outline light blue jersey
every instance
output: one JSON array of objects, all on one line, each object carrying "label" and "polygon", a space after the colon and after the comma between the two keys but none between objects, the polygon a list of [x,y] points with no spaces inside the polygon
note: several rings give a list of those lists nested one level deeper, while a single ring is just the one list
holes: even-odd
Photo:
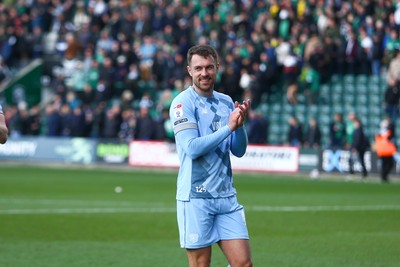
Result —
[{"label": "light blue jersey", "polygon": [[232,132],[227,125],[230,113],[234,110],[235,106],[231,98],[224,94],[214,91],[212,97],[205,97],[201,96],[195,91],[193,87],[190,87],[182,92],[173,100],[170,110],[170,117],[173,125],[177,150],[180,162],[180,167],[177,184],[177,200],[186,201],[192,198],[213,198],[228,197],[236,195],[236,190],[233,185],[230,157],[230,152],[236,156],[240,157],[244,155],[247,145],[247,136],[243,127]]}]

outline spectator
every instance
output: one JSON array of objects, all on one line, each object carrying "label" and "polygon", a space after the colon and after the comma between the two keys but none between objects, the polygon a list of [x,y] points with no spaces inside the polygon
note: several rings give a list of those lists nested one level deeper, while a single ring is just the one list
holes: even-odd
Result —
[{"label": "spectator", "polygon": [[302,145],[303,143],[303,131],[301,123],[300,123],[296,117],[292,115],[289,119],[289,127],[287,141],[288,139],[288,144],[291,146],[296,146],[298,147]]},{"label": "spectator", "polygon": [[400,85],[400,48],[397,53],[395,58],[391,60],[388,71],[387,81],[387,85],[384,102],[385,108],[385,112],[392,117],[393,122],[397,119],[399,113],[399,109],[400,91],[399,93]]},{"label": "spectator", "polygon": [[321,133],[320,128],[316,119],[314,118],[310,118],[308,122],[308,128],[307,128],[305,137],[304,144],[305,147],[318,148],[321,146]]},{"label": "spectator", "polygon": [[283,61],[283,70],[282,70],[285,83],[285,87],[287,92],[287,98],[290,104],[295,104],[297,103],[297,96],[299,87],[298,85],[299,69],[299,65],[298,58],[291,52],[287,55],[286,55]]},{"label": "spectator", "polygon": [[11,79],[12,75],[11,71],[8,66],[7,66],[3,60],[3,59],[0,55],[0,84],[7,81]]},{"label": "spectator", "polygon": [[[186,64],[183,57],[191,43],[211,43],[219,50],[221,57],[221,75],[217,81],[220,88],[234,99],[240,99],[244,94],[252,96],[254,108],[258,105],[270,91],[279,92],[287,89],[289,102],[296,105],[299,82],[298,73],[309,67],[319,74],[321,84],[333,73],[347,74],[366,73],[381,74],[381,67],[388,67],[400,46],[398,16],[399,10],[389,1],[362,1],[357,3],[349,1],[334,1],[330,3],[322,1],[257,1],[252,4],[244,4],[239,1],[202,1],[197,5],[184,5],[185,1],[177,1],[164,7],[160,1],[151,1],[145,4],[134,1],[70,1],[16,1],[14,5],[3,4],[2,21],[7,22],[0,30],[0,51],[4,65],[0,72],[9,69],[9,74],[16,73],[24,64],[37,57],[54,60],[61,57],[63,61],[58,70],[51,70],[52,90],[64,100],[68,92],[75,89],[82,90],[82,86],[89,82],[95,94],[91,104],[95,111],[95,133],[97,128],[97,108],[102,111],[103,102],[107,105],[125,89],[132,90],[134,101],[140,100],[144,91],[150,92],[151,99],[157,107],[155,96],[159,89],[172,88],[177,80],[185,85],[188,79],[185,74]],[[247,85],[242,88],[238,86],[241,73],[246,73]],[[389,76],[395,80],[400,77],[393,66],[388,68]],[[84,63],[83,79],[75,66],[78,60]],[[121,71],[117,64],[119,56],[126,59]],[[27,126],[20,125],[15,128],[10,127],[10,132],[18,133],[19,129],[23,129]],[[91,61],[98,65],[88,72]],[[76,82],[65,85],[73,77]],[[371,65],[372,71],[362,68]],[[22,113],[20,122],[24,124],[24,117]],[[296,65],[297,72],[291,72]],[[313,75],[303,75],[309,78]]]},{"label": "spectator", "polygon": [[260,54],[260,63],[256,65],[254,86],[252,86],[252,93],[253,97],[252,108],[256,108],[261,101],[263,95],[268,97],[271,92],[271,88],[274,82],[275,70],[274,62],[269,58],[268,53],[264,52]]},{"label": "spectator", "polygon": [[346,69],[347,73],[352,74],[357,74],[357,66],[359,62],[359,57],[358,57],[360,50],[356,34],[354,32],[351,28],[348,33],[348,38],[346,42],[346,48],[345,52],[346,56],[346,64],[347,68]]},{"label": "spectator", "polygon": [[90,83],[86,83],[84,86],[82,94],[80,96],[80,103],[81,103],[83,108],[90,108],[94,102],[95,93]]},{"label": "spectator", "polygon": [[269,141],[267,140],[268,134],[268,121],[266,120],[261,112],[253,110],[249,110],[248,115],[247,129],[248,133],[248,142],[251,144],[265,144]]},{"label": "spectator", "polygon": [[72,134],[72,130],[73,126],[71,109],[69,105],[67,104],[63,104],[60,111],[61,121],[61,136],[68,137],[70,137]]},{"label": "spectator", "polygon": [[48,136],[60,136],[61,134],[61,125],[62,127],[61,120],[61,116],[54,103],[50,103],[46,105],[45,112],[45,117],[47,129],[46,134]]},{"label": "spectator", "polygon": [[345,130],[346,134],[345,139],[345,149],[349,151],[349,156],[348,160],[349,172],[350,174],[354,174],[354,166],[353,168],[354,163],[355,149],[353,149],[353,145],[355,137],[356,123],[357,118],[355,112],[352,111],[348,113],[347,119],[345,123]]},{"label": "spectator", "polygon": [[392,83],[388,84],[385,92],[384,99],[384,109],[385,113],[391,117],[392,121],[396,121],[399,114],[400,91],[400,82],[398,82],[394,84]]},{"label": "spectator", "polygon": [[85,115],[81,107],[82,106],[77,106],[72,109],[71,118],[71,134],[70,132],[71,137],[84,137],[85,135],[85,125],[86,127]]},{"label": "spectator", "polygon": [[371,74],[372,64],[371,66],[373,54],[373,46],[374,44],[372,38],[368,34],[365,28],[361,27],[359,31],[360,45],[360,73],[369,75]]},{"label": "spectator", "polygon": [[129,66],[129,70],[126,76],[125,81],[125,88],[132,92],[135,96],[136,91],[138,87],[138,83],[140,78],[140,73],[138,68],[136,64],[135,65],[134,63]]},{"label": "spectator", "polygon": [[343,115],[340,113],[336,113],[334,116],[333,120],[330,124],[329,128],[330,140],[330,148],[334,150],[339,149],[343,149],[345,145],[346,131],[346,127],[345,123],[343,119]]},{"label": "spectator", "polygon": [[115,92],[114,81],[113,83],[115,76],[115,69],[114,67],[112,58],[111,58],[107,56],[104,58],[103,64],[99,66],[99,82],[101,79],[105,87],[104,94],[104,100],[107,100],[113,98]]},{"label": "spectator", "polygon": [[121,141],[128,142],[132,141],[134,139],[136,128],[136,124],[137,122],[134,109],[132,108],[127,108],[122,111],[122,121],[119,129],[118,136],[118,137]]},{"label": "spectator", "polygon": [[221,75],[220,87],[220,91],[231,96],[233,100],[234,99],[240,99],[242,94],[242,90],[239,86],[240,76],[235,70],[234,66],[230,65],[228,65],[224,70]]},{"label": "spectator", "polygon": [[369,141],[367,137],[364,132],[363,126],[359,119],[358,118],[354,118],[353,122],[354,126],[353,141],[351,145],[351,154],[352,154],[350,157],[351,161],[350,166],[350,173],[354,173],[354,169],[353,155],[356,154],[356,156],[361,165],[362,169],[362,178],[366,178],[368,174],[368,170],[367,170],[364,156],[366,151],[369,149]]},{"label": "spectator", "polygon": [[320,76],[319,72],[311,67],[307,66],[306,66],[302,68],[302,70],[301,74],[299,78],[299,85],[304,92],[307,98],[307,104],[310,105],[317,104],[320,84]]},{"label": "spectator", "polygon": [[377,154],[381,161],[380,176],[382,182],[389,182],[389,174],[393,167],[395,162],[393,157],[396,151],[396,147],[392,140],[394,136],[394,125],[391,121],[390,117],[386,117],[381,121],[379,131],[375,137],[376,145],[376,150]]},{"label": "spectator", "polygon": [[155,140],[156,135],[155,131],[156,127],[155,126],[155,122],[149,113],[149,108],[144,105],[140,107],[139,114],[136,125],[135,139],[140,140]]},{"label": "spectator", "polygon": [[165,140],[171,143],[175,143],[175,138],[171,122],[169,115],[169,107],[166,107],[162,109],[161,114],[158,120],[155,121],[157,129],[155,139],[158,140]]},{"label": "spectator", "polygon": [[102,127],[101,137],[106,138],[117,138],[121,123],[121,119],[120,106],[118,105],[113,105],[112,107],[107,110],[106,111],[105,115],[103,129]]},{"label": "spectator", "polygon": [[352,111],[348,113],[348,115],[347,119],[345,123],[345,134],[346,132],[345,141],[345,148],[349,150],[350,149],[351,149],[354,139],[355,124],[356,116],[355,112]]},{"label": "spectator", "polygon": [[29,109],[28,123],[27,127],[28,133],[28,135],[37,136],[41,134],[41,120],[40,107],[37,105],[33,106]]},{"label": "spectator", "polygon": [[382,36],[380,34],[376,33],[372,36],[373,43],[372,50],[372,70],[371,70],[373,75],[378,77],[381,75],[382,71],[382,64],[384,53]]},{"label": "spectator", "polygon": [[8,128],[7,126],[5,117],[3,111],[1,104],[0,107],[0,144],[5,144],[8,138]]}]

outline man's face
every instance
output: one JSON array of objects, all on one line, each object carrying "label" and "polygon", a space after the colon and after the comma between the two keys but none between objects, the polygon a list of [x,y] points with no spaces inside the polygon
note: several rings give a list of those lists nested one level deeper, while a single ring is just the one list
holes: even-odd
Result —
[{"label": "man's face", "polygon": [[207,95],[211,95],[216,79],[216,76],[219,66],[211,56],[205,57],[197,55],[193,55],[190,66],[187,66],[188,73],[192,78],[193,84],[197,92]]}]

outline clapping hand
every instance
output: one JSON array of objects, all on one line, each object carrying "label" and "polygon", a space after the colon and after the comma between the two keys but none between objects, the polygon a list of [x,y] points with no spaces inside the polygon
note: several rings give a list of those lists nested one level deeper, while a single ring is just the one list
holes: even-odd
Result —
[{"label": "clapping hand", "polygon": [[228,125],[232,131],[236,130],[238,128],[242,127],[244,123],[248,111],[250,107],[250,100],[244,100],[241,105],[239,102],[235,101],[235,107],[234,111],[230,114]]}]

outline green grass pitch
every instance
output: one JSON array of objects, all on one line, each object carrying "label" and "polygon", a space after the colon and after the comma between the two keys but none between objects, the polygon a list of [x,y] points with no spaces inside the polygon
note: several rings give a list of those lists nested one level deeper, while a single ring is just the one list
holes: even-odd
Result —
[{"label": "green grass pitch", "polygon": [[[96,167],[86,168],[14,166],[0,166],[0,267],[106,267],[151,266],[174,267],[187,266],[185,251],[179,248],[175,209],[176,171],[139,170]],[[400,266],[400,183],[382,184],[375,182],[347,182],[336,179],[311,180],[307,177],[272,174],[235,174],[235,185],[238,191],[238,200],[245,206],[248,227],[250,232],[254,266],[374,266]],[[227,266],[226,261],[216,245],[213,249],[212,266]],[[115,193],[116,186],[122,187],[122,192]]]}]

